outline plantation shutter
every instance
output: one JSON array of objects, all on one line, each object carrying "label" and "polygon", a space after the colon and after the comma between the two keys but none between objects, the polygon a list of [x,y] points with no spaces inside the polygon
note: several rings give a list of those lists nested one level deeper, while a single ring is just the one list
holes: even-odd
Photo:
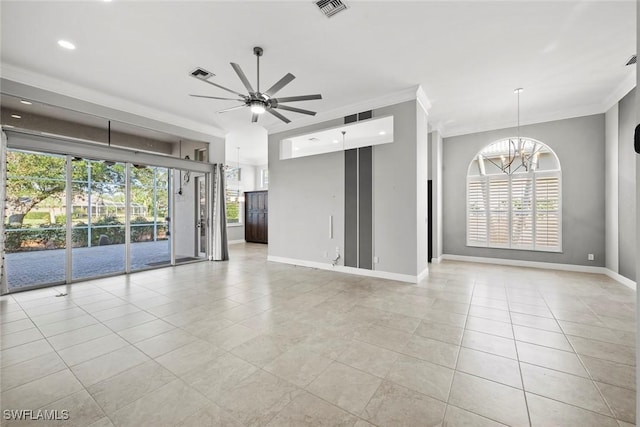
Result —
[{"label": "plantation shutter", "polygon": [[480,246],[487,244],[487,206],[486,183],[486,179],[471,179],[468,181],[467,200],[467,240],[469,245]]},{"label": "plantation shutter", "polygon": [[560,200],[560,180],[558,176],[541,176],[536,178],[536,239],[535,244],[537,249],[559,249],[561,244]]},{"label": "plantation shutter", "polygon": [[490,246],[509,247],[509,218],[510,214],[509,203],[509,179],[489,179],[489,242]]},{"label": "plantation shutter", "polygon": [[511,202],[512,210],[511,233],[511,246],[523,249],[529,248],[533,248],[533,236],[534,232],[533,227],[533,178],[529,176],[520,177],[513,175],[511,182]]}]

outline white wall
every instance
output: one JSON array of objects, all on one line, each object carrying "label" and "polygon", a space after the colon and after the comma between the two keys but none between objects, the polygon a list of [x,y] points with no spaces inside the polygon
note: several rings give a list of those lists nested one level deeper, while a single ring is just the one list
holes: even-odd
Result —
[{"label": "white wall", "polygon": [[419,275],[426,272],[428,268],[428,241],[429,237],[428,232],[428,223],[430,214],[428,211],[428,196],[429,162],[428,141],[429,137],[428,124],[428,113],[418,101],[416,108],[416,154],[415,158],[416,168],[416,225],[417,229],[416,238],[416,263],[417,267],[416,274]]},{"label": "white wall", "polygon": [[442,180],[443,174],[443,140],[441,134],[437,131],[432,131],[431,136],[430,169],[432,182],[432,196],[433,212],[430,211],[432,223],[432,259],[439,259],[443,253],[443,184]]},{"label": "white wall", "polygon": [[619,246],[618,207],[619,202],[618,193],[618,103],[605,114],[605,209],[605,251],[606,257],[605,262],[605,266],[612,271],[617,273],[619,270],[618,244]]},{"label": "white wall", "polygon": [[258,190],[268,190],[268,185],[263,185],[261,179],[261,174],[262,170],[268,170],[268,164],[262,164],[264,165],[260,165],[256,166],[255,175],[255,189]]},{"label": "white wall", "polygon": [[636,196],[637,188],[635,180],[636,176],[636,162],[633,145],[633,138],[636,114],[635,107],[635,89],[619,101],[618,128],[619,148],[618,165],[618,181],[619,203],[618,217],[619,237],[619,274],[631,280],[636,280],[636,221],[637,217],[636,210]]}]

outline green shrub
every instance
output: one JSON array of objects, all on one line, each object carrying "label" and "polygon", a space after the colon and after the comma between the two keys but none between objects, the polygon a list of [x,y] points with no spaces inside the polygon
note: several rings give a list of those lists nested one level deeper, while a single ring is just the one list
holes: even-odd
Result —
[{"label": "green shrub", "polygon": [[7,225],[5,236],[5,251],[8,253],[35,250],[54,249],[65,248],[66,229],[62,226],[52,226],[47,224],[43,224],[37,228],[26,225],[19,226],[17,225]]}]

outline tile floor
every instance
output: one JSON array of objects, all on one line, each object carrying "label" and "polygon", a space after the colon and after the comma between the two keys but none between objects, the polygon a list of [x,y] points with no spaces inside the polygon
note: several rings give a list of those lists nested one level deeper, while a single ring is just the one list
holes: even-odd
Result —
[{"label": "tile floor", "polygon": [[[232,245],[232,261],[225,263],[199,263],[0,297],[2,390],[1,409],[67,409],[71,419],[54,425],[77,426],[386,426],[629,426],[635,424],[635,293],[605,276],[452,262],[432,266],[430,276],[417,286],[267,262],[265,245]],[[27,425],[25,421],[6,425]]]}]

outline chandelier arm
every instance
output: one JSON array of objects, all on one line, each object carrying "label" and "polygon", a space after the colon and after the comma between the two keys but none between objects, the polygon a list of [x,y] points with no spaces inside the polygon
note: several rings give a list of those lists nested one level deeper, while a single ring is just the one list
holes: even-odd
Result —
[{"label": "chandelier arm", "polygon": [[502,170],[503,168],[504,167],[499,165],[488,157],[483,157],[495,166]]},{"label": "chandelier arm", "polygon": [[519,165],[510,173],[512,174],[516,172],[522,167],[523,167],[522,163],[521,165]]}]

